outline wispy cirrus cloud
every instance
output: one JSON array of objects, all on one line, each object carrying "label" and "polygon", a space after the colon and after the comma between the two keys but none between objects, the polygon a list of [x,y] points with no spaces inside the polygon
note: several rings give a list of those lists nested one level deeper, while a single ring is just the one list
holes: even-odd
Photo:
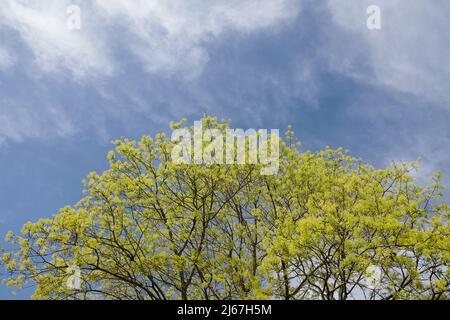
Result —
[{"label": "wispy cirrus cloud", "polygon": [[254,0],[205,2],[201,1],[147,1],[99,0],[74,2],[81,7],[83,26],[81,30],[71,31],[66,28],[67,8],[73,2],[66,0],[7,0],[0,9],[1,26],[18,33],[26,46],[30,49],[39,68],[46,72],[62,69],[71,71],[75,76],[98,75],[110,76],[121,63],[118,57],[113,56],[117,48],[124,49],[140,60],[146,70],[151,73],[162,72],[172,75],[176,72],[189,77],[198,75],[208,61],[208,51],[205,44],[214,41],[227,32],[235,32],[243,35],[269,28],[275,28],[296,16],[299,9],[299,2],[291,0],[275,0],[260,2]]},{"label": "wispy cirrus cloud", "polygon": [[[447,18],[450,7],[450,3],[445,1],[430,1],[380,0],[376,1],[362,0],[327,0],[327,6],[332,21],[324,28],[333,34],[324,46],[324,58],[331,70],[370,88],[363,94],[354,92],[355,99],[348,103],[347,112],[354,119],[368,124],[373,128],[372,157],[382,157],[381,164],[386,165],[393,161],[410,161],[423,159],[423,168],[418,176],[423,180],[437,170],[448,170],[450,164],[447,151],[450,147],[450,132],[447,127],[450,116],[450,59],[450,42],[446,41],[446,34],[450,27],[450,22]],[[371,4],[377,4],[381,8],[382,30],[373,31],[366,29],[366,19],[361,19],[361,15]]]},{"label": "wispy cirrus cloud", "polygon": [[[69,71],[76,77],[82,77],[88,74],[111,75],[113,66],[107,51],[103,46],[101,39],[96,39],[95,34],[88,32],[72,32],[66,27],[67,16],[66,11],[71,1],[65,0],[49,0],[45,1],[23,0],[5,0],[0,8],[0,28],[5,28],[19,35],[25,46],[31,53],[32,61],[42,72],[49,73]],[[26,52],[17,52],[17,59],[30,59]]]},{"label": "wispy cirrus cloud", "polygon": [[[20,141],[27,137],[49,137],[43,133],[53,128],[53,136],[61,137],[87,127],[95,128],[104,136],[106,117],[125,119],[133,112],[141,113],[158,108],[161,103],[169,107],[177,105],[185,100],[186,90],[180,88],[181,93],[168,97],[166,92],[154,92],[151,99],[141,84],[146,83],[159,87],[158,79],[164,80],[166,89],[171,79],[189,84],[197,81],[209,63],[210,46],[220,43],[229,37],[245,38],[261,32],[272,33],[293,21],[300,9],[300,2],[293,0],[273,0],[261,2],[255,0],[206,2],[173,0],[165,1],[81,0],[77,1],[61,0],[5,0],[0,9],[0,33],[7,35],[0,51],[0,69],[14,70],[4,76],[0,88],[2,99],[2,120],[5,125],[0,134],[4,140]],[[69,30],[66,25],[68,15],[67,8],[73,4],[80,6],[82,25],[81,30]],[[65,122],[65,129],[42,124],[47,117],[49,123]],[[127,78],[131,69],[139,76],[138,83]],[[125,92],[121,90],[128,82],[137,84]],[[62,106],[55,115],[55,106]],[[16,93],[27,91],[25,96]],[[71,96],[72,100],[68,102],[66,95]]]},{"label": "wispy cirrus cloud", "polygon": [[63,108],[50,105],[46,106],[44,111],[32,107],[28,105],[19,104],[5,99],[0,99],[0,145],[5,144],[9,141],[16,142],[21,142],[27,139],[49,139],[57,137],[66,137],[71,135],[75,132],[74,123],[68,118],[67,114]]},{"label": "wispy cirrus cloud", "polygon": [[[340,31],[333,42],[334,46],[330,47],[332,63],[336,70],[361,80],[368,81],[376,85],[383,85],[390,89],[414,95],[420,99],[429,101],[438,107],[443,107],[449,109],[450,95],[448,88],[450,84],[450,42],[444,39],[450,27],[448,16],[450,9],[450,1],[439,1],[433,2],[425,0],[410,1],[398,0],[349,0],[345,1],[333,0],[328,0],[328,4],[335,28],[339,27]],[[382,29],[378,31],[370,31],[365,26],[366,21],[360,17],[369,6],[375,3],[381,8]],[[346,35],[346,42],[340,42],[339,33]]]},{"label": "wispy cirrus cloud", "polygon": [[133,54],[139,58],[150,73],[161,72],[165,74],[181,73],[189,77],[198,76],[209,59],[207,44],[216,41],[225,34],[234,32],[239,35],[247,35],[257,31],[277,28],[296,17],[299,9],[299,1],[281,0],[259,2],[254,0],[200,1],[139,1],[129,2],[118,0],[95,0],[95,4],[101,16],[115,26],[125,27],[132,36],[129,48]]}]

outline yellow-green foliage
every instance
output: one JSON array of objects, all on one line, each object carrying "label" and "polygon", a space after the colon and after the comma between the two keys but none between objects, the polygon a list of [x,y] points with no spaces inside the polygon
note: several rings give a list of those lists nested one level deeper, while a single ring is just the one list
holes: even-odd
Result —
[{"label": "yellow-green foliage", "polygon": [[[436,175],[428,187],[420,187],[413,177],[414,164],[394,164],[387,169],[379,170],[365,164],[340,149],[315,152],[300,152],[290,129],[284,141],[280,141],[280,173],[273,176],[261,176],[259,165],[175,165],[169,160],[173,143],[162,133],[153,139],[146,135],[138,142],[123,139],[115,142],[116,149],[108,154],[111,168],[101,174],[91,173],[85,183],[86,196],[74,208],[66,207],[53,217],[24,225],[21,235],[8,234],[7,239],[18,248],[3,255],[3,262],[10,275],[7,285],[20,287],[30,282],[37,284],[34,299],[272,299],[342,299],[359,298],[382,299],[444,299],[450,297],[450,269],[449,208],[442,199],[440,176]],[[82,270],[81,290],[73,291],[66,286],[68,267],[76,265]],[[365,279],[368,266],[377,266],[382,270],[378,285],[370,287]],[[205,126],[225,130],[229,125],[212,118],[203,118]]]}]

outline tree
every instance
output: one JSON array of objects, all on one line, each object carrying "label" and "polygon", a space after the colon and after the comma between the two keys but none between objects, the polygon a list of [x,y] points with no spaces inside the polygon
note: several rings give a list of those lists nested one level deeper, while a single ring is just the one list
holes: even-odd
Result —
[{"label": "tree", "polygon": [[[449,208],[444,201],[440,173],[434,176],[429,186],[421,187],[412,176],[416,164],[395,163],[386,169],[376,169],[340,149],[302,152],[290,129],[284,139],[280,139],[280,169],[278,175],[266,176],[260,174],[261,164],[236,165],[207,165],[173,164],[170,153],[176,144],[163,134],[145,136],[138,142],[122,139],[115,142],[116,150],[109,153],[110,168],[101,174],[91,173],[84,183],[86,196],[74,207],[66,207],[51,218],[25,224],[20,235],[8,234],[7,239],[16,248],[3,254],[3,262],[8,273],[7,285],[19,287],[36,283],[35,299],[336,299],[448,299],[450,295],[450,249]],[[74,267],[81,269],[81,287],[76,291],[65,285]],[[226,130],[230,124],[206,116],[202,120],[205,127]],[[374,270],[380,270],[372,283]]]}]

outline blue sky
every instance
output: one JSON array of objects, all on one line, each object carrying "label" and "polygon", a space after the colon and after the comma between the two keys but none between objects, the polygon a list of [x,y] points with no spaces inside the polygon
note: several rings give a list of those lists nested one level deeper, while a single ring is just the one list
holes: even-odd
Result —
[{"label": "blue sky", "polygon": [[[450,2],[446,0],[322,0],[273,0],[161,1],[91,0],[2,0],[0,13],[0,237],[8,230],[18,231],[25,222],[52,215],[65,205],[76,203],[82,196],[81,180],[91,171],[103,171],[107,165],[106,156],[111,140],[124,136],[136,138],[145,133],[168,132],[168,122],[186,117],[192,122],[205,113],[232,120],[234,127],[279,128],[292,124],[305,148],[317,149],[327,145],[343,147],[381,168],[393,161],[409,161],[421,158],[424,164],[417,177],[422,181],[439,169],[449,175],[450,128],[450,43],[448,34]],[[71,31],[66,28],[66,9],[71,3],[81,7],[81,29]],[[368,30],[366,9],[371,3],[381,7],[382,30]],[[10,290],[1,286],[0,298],[11,298]],[[17,295],[27,299],[29,291]]]}]

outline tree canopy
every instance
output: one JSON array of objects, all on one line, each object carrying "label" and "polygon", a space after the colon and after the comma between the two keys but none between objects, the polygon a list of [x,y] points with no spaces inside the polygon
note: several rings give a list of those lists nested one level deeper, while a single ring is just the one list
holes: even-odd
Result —
[{"label": "tree canopy", "polygon": [[[75,206],[65,207],[52,217],[25,224],[19,236],[9,232],[6,239],[14,249],[4,250],[3,261],[8,285],[18,287],[36,284],[35,299],[404,299],[450,299],[450,247],[449,208],[444,200],[440,174],[435,175],[427,186],[420,185],[414,177],[415,163],[394,163],[386,169],[377,169],[341,149],[328,148],[315,152],[303,151],[290,130],[280,140],[279,172],[275,175],[260,175],[261,164],[176,164],[170,159],[175,143],[164,134],[142,137],[138,142],[121,139],[115,142],[115,150],[108,154],[110,168],[100,174],[92,172],[84,183],[86,196]],[[68,271],[75,266],[81,270],[80,287],[76,290],[67,286]],[[203,126],[223,130],[230,127],[227,122],[205,116]],[[367,280],[373,276],[368,270],[380,270],[375,282]]]}]

